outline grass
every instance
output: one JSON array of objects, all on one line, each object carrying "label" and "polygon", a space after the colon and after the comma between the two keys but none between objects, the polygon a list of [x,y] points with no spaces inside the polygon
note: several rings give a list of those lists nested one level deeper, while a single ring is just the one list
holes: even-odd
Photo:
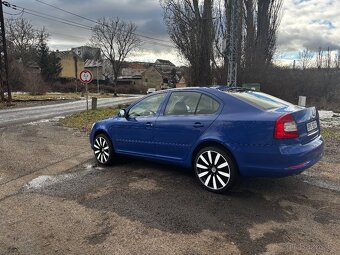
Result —
[{"label": "grass", "polygon": [[340,140],[340,129],[338,128],[331,127],[327,128],[323,127],[322,129],[321,127],[321,133],[324,139],[327,140]]},{"label": "grass", "polygon": [[64,126],[81,129],[82,130],[90,130],[93,123],[97,121],[111,117],[117,114],[119,109],[115,108],[101,108],[99,109],[86,111],[70,115],[61,120],[61,122]]}]

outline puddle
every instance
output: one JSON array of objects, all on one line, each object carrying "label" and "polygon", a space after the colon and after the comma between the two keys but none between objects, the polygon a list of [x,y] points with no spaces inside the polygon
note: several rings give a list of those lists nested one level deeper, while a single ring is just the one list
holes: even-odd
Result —
[{"label": "puddle", "polygon": [[302,174],[303,178],[303,182],[307,183],[314,186],[340,192],[340,185],[338,182],[334,182],[329,180],[321,179],[321,178],[314,174],[308,173],[304,173]]}]

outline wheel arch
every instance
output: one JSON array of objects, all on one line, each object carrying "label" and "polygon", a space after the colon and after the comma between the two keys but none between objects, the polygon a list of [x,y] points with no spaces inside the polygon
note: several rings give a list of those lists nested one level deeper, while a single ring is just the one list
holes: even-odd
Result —
[{"label": "wheel arch", "polygon": [[229,148],[219,141],[213,140],[205,140],[207,141],[203,141],[196,146],[191,155],[191,164],[192,168],[194,165],[194,161],[197,154],[200,150],[206,147],[215,147],[219,148],[223,150],[230,156],[234,163],[238,172],[239,172],[238,162],[237,161],[235,157]]},{"label": "wheel arch", "polygon": [[109,136],[107,131],[103,129],[99,129],[95,131],[93,135],[93,140],[97,135],[102,134],[103,134],[109,137],[110,139],[110,136]]}]

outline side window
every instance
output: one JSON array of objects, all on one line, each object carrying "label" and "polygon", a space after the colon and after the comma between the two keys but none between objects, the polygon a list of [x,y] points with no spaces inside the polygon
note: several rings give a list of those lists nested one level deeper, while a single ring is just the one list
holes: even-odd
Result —
[{"label": "side window", "polygon": [[165,111],[165,115],[186,115],[195,114],[195,112],[198,102],[200,98],[201,94],[196,92],[173,92],[170,97],[167,105]]},{"label": "side window", "polygon": [[219,104],[217,101],[210,97],[206,95],[202,94],[201,98],[198,105],[196,112],[196,114],[211,114],[215,113],[218,109],[219,108]]},{"label": "side window", "polygon": [[148,97],[138,103],[131,108],[128,113],[130,117],[136,117],[141,116],[146,117],[151,116],[155,116],[158,109],[165,95],[165,93],[161,93],[163,94],[159,94]]}]

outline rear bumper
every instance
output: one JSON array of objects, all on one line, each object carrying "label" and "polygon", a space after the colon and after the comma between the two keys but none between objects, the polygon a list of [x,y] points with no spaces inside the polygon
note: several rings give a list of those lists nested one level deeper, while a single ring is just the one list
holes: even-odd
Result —
[{"label": "rear bumper", "polygon": [[239,166],[241,176],[268,177],[281,177],[299,174],[319,161],[323,157],[324,142],[321,136],[320,136],[307,144],[303,144],[274,146],[268,146],[264,148],[252,147],[243,147],[235,156]]}]

